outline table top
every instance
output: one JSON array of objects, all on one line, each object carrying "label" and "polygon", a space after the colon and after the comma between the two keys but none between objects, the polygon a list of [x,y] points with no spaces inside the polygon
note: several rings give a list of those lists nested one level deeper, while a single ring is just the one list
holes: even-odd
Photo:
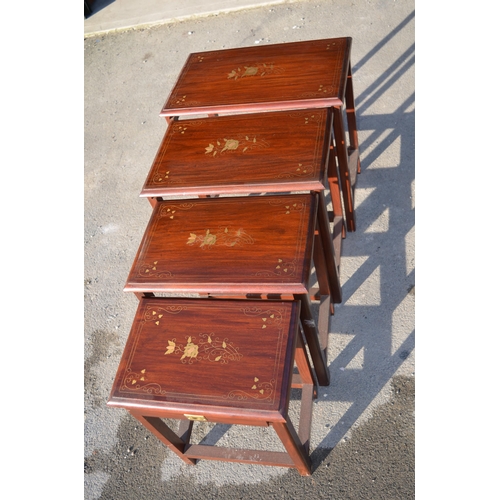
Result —
[{"label": "table top", "polygon": [[179,200],[158,202],[154,209],[129,274],[124,290],[136,292],[152,292],[242,294],[254,293],[267,294],[298,294],[307,293],[311,264],[313,239],[318,201],[318,194],[283,195],[228,197],[196,199],[185,202]]},{"label": "table top", "polygon": [[282,419],[286,412],[293,365],[294,347],[299,318],[298,302],[149,298],[141,300],[131,329],[114,382],[108,405],[133,409],[150,408],[183,414],[219,415],[229,409],[229,413],[259,411],[259,418],[270,418],[261,412],[277,412],[276,418]]},{"label": "table top", "polygon": [[237,48],[194,53],[190,54],[171,93],[161,111],[160,116],[171,116],[202,113],[222,113],[230,111],[255,111],[260,110],[339,106],[343,104],[349,64],[352,38],[344,37]]},{"label": "table top", "polygon": [[317,109],[232,115],[208,118],[177,120],[168,127],[141,192],[141,196],[198,195],[321,190],[325,188],[325,165],[328,152],[331,126],[331,114],[328,109]]}]

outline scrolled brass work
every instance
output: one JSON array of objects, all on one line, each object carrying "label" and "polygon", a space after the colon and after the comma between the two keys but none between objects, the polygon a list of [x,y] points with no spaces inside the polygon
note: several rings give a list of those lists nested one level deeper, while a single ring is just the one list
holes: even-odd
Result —
[{"label": "scrolled brass work", "polygon": [[227,338],[221,340],[213,334],[200,334],[198,340],[196,336],[189,336],[186,343],[178,343],[175,338],[168,341],[164,355],[180,355],[180,362],[191,364],[195,361],[208,361],[223,364],[227,364],[231,361],[238,361],[244,356],[239,352],[239,348],[235,347]]},{"label": "scrolled brass work", "polygon": [[228,79],[232,79],[236,80],[240,78],[251,77],[259,76],[262,77],[266,75],[276,74],[280,74],[284,72],[284,68],[275,65],[271,62],[272,63],[256,63],[252,65],[248,66],[239,67],[232,70],[227,76]]},{"label": "scrolled brass work", "polygon": [[210,229],[207,229],[205,233],[200,235],[199,234],[191,233],[187,240],[186,244],[191,245],[199,244],[200,248],[206,249],[216,246],[225,246],[232,247],[244,244],[254,244],[254,239],[241,228],[235,230],[229,227],[223,227],[212,233]]}]

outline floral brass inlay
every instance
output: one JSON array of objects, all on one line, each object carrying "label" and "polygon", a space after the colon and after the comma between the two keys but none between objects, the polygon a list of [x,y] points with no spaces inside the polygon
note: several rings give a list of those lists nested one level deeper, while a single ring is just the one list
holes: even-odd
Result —
[{"label": "floral brass inlay", "polygon": [[320,84],[317,90],[313,92],[308,92],[301,94],[301,97],[308,98],[320,97],[325,95],[326,94],[327,96],[331,95],[335,93],[335,90],[333,86],[329,85],[324,85]]},{"label": "floral brass inlay", "polygon": [[[142,369],[144,370],[141,370],[140,374],[137,375],[137,379],[138,377],[140,381],[145,381],[145,375],[146,369]],[[134,377],[131,382],[132,385],[134,385],[138,382],[137,381]]]},{"label": "floral brass inlay", "polygon": [[270,200],[269,203],[272,206],[283,206],[286,215],[287,215],[293,212],[299,212],[304,210],[305,206],[306,205],[302,202],[294,203],[283,205],[283,202],[280,200],[274,199],[276,200]]},{"label": "floral brass inlay", "polygon": [[158,327],[164,315],[163,313],[176,314],[187,308],[184,306],[167,306],[163,307],[148,307],[144,315],[144,321],[153,321]]},{"label": "floral brass inlay", "polygon": [[169,106],[173,106],[178,105],[181,107],[188,106],[194,106],[199,105],[199,101],[195,101],[187,100],[188,95],[184,95],[180,96],[176,91],[175,95],[174,93],[169,100]]},{"label": "floral brass inlay", "polygon": [[318,117],[315,115],[310,115],[312,116],[308,116],[304,117],[304,124],[306,125],[310,123],[311,122],[319,123],[320,121],[320,117]]},{"label": "floral brass inlay", "polygon": [[155,383],[148,382],[146,379],[146,369],[144,369],[139,372],[132,372],[131,370],[127,370],[127,373],[123,380],[121,388],[122,390],[127,389],[136,391],[147,392],[148,394],[165,395],[167,391],[163,390],[159,384]]},{"label": "floral brass inlay", "polygon": [[163,216],[167,216],[171,219],[174,219],[174,215],[176,211],[177,210],[172,210],[171,208],[167,208],[161,215]]},{"label": "floral brass inlay", "polygon": [[138,272],[140,276],[153,276],[163,278],[169,278],[173,276],[171,272],[167,271],[158,271],[157,266],[159,261],[155,261],[152,263],[146,263],[141,265]]},{"label": "floral brass inlay", "polygon": [[293,211],[301,208],[303,208],[297,205],[299,204],[295,203],[291,205],[285,205],[285,214],[289,214]]},{"label": "floral brass inlay", "polygon": [[309,173],[312,171],[312,167],[308,166],[304,167],[302,163],[299,163],[297,168],[296,169],[297,175]]},{"label": "floral brass inlay", "polygon": [[262,271],[255,273],[255,276],[262,277],[285,276],[294,276],[296,269],[296,261],[294,260],[290,262],[284,262],[283,259],[278,258],[276,262],[275,261],[275,266],[274,270],[270,271]]},{"label": "floral brass inlay", "polygon": [[180,125],[176,127],[173,129],[181,134],[184,134],[188,127],[183,125]]},{"label": "floral brass inlay", "polygon": [[169,177],[170,171],[166,171],[165,174],[158,173],[155,179],[155,181],[160,182],[168,179]]},{"label": "floral brass inlay", "polygon": [[170,219],[174,219],[175,215],[178,210],[188,210],[190,209],[195,205],[191,203],[182,203],[184,204],[176,205],[168,205],[170,206],[162,205],[161,207],[159,215],[161,217],[167,217]]},{"label": "floral brass inlay", "polygon": [[259,76],[263,77],[267,74],[279,74],[284,72],[285,70],[282,68],[274,65],[274,63],[256,63],[251,66],[238,67],[237,69],[233,69],[227,76],[228,79],[234,78],[234,80],[241,78],[255,76]]},{"label": "floral brass inlay", "polygon": [[257,308],[247,308],[241,309],[246,316],[260,318],[265,325],[272,323],[279,326],[282,321],[282,316],[278,309],[270,309],[264,310],[261,308]]},{"label": "floral brass inlay", "polygon": [[317,91],[318,92],[328,93],[332,93],[333,92],[333,88],[332,86],[328,86],[324,87],[323,85],[319,85],[319,87]]},{"label": "floral brass inlay", "polygon": [[195,336],[189,336],[186,344],[181,344],[177,343],[175,338],[169,340],[164,355],[181,354],[180,361],[183,363],[193,364],[194,360],[199,361],[205,360],[211,362],[218,362],[222,364],[227,364],[231,361],[239,361],[243,355],[238,352],[239,348],[233,346],[233,344],[226,339],[221,340],[213,334],[200,334],[198,342]]},{"label": "floral brass inlay", "polygon": [[263,317],[261,318],[263,323],[262,325],[262,329],[268,328],[266,323],[268,319],[272,319],[271,320],[275,318],[275,314],[270,314],[269,318],[267,317]]},{"label": "floral brass inlay", "polygon": [[217,140],[209,144],[205,149],[205,154],[210,154],[214,157],[218,154],[223,154],[227,152],[234,152],[245,153],[249,150],[252,150],[257,148],[262,149],[269,147],[269,143],[261,139],[257,139],[257,137],[252,138],[247,135],[241,135],[228,139],[226,138]]},{"label": "floral brass inlay", "polygon": [[284,263],[282,259],[278,259],[276,264],[274,273],[279,275],[283,273],[286,274],[293,274],[295,271],[295,262],[292,262]]},{"label": "floral brass inlay", "polygon": [[210,248],[214,246],[226,246],[233,247],[240,244],[254,244],[254,239],[242,229],[234,230],[226,227],[223,229],[219,229],[216,233],[211,233],[209,228],[206,230],[205,234],[197,235],[195,233],[191,233],[187,240],[187,244],[190,245],[197,243],[204,249]]},{"label": "floral brass inlay", "polygon": [[301,163],[298,163],[298,167],[295,168],[294,171],[290,172],[283,172],[278,175],[278,178],[282,178],[301,177],[305,176],[312,175],[314,171],[313,167],[310,165],[305,166]]},{"label": "floral brass inlay", "polygon": [[248,391],[238,390],[234,390],[230,392],[227,396],[228,399],[236,399],[240,401],[245,400],[249,398],[261,400],[271,400],[275,389],[276,382],[273,378],[270,382],[260,382],[259,377],[254,377],[252,382],[248,384],[250,386]]}]

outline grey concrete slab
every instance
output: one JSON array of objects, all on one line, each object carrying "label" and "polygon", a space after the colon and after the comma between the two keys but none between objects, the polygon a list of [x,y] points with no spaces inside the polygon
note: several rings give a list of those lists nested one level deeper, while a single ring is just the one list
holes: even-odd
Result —
[{"label": "grey concrete slab", "polygon": [[[302,0],[90,36],[85,39],[85,236],[85,499],[242,498],[414,498],[414,378],[415,374],[414,147],[415,98],[414,93],[414,5],[412,1],[346,0]],[[320,389],[314,408],[311,444],[314,473],[305,479],[292,470],[260,466],[203,461],[194,467],[185,465],[122,410],[106,408],[106,402],[137,305],[136,298],[122,290],[151,211],[148,202],[138,196],[167,124],[158,114],[190,52],[338,36],[353,36],[352,58],[362,166],[356,189],[357,231],[344,239],[341,272],[344,300],[330,321],[329,362],[332,384]],[[242,431],[237,427],[200,425],[195,435],[210,442],[235,446],[251,443],[272,447],[277,445],[268,429]],[[298,401],[290,402],[293,416]]]},{"label": "grey concrete slab", "polygon": [[84,20],[84,35],[93,35],[107,32],[155,25],[202,17],[226,12],[230,12],[264,6],[284,3],[288,0],[185,0],[181,2],[174,0],[143,0],[139,2],[135,0],[94,0],[91,5],[91,14]]}]

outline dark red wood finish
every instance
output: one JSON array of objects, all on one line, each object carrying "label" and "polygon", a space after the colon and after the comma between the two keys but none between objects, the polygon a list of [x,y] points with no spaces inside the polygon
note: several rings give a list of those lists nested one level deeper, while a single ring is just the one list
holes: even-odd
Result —
[{"label": "dark red wood finish", "polygon": [[251,193],[323,190],[327,187],[326,166],[329,153],[332,118],[328,109],[317,109],[267,113],[264,120],[262,113],[231,115],[175,121],[166,131],[140,195],[144,197],[195,196],[227,194],[246,194]]},{"label": "dark red wood finish", "polygon": [[126,291],[142,292],[209,293],[220,294],[237,293],[242,294],[307,293],[311,262],[317,205],[316,196],[308,194],[291,195],[231,197],[223,198],[161,201],[154,209],[125,286]]},{"label": "dark red wood finish", "polygon": [[352,38],[348,37],[328,39],[315,40],[201,52],[190,54],[171,93],[161,111],[161,116],[177,116],[185,114],[206,113],[224,113],[230,111],[275,110],[320,107],[341,106],[344,101]]},{"label": "dark red wood finish", "polygon": [[[293,301],[247,301],[235,300],[143,298],[140,302],[122,357],[108,402],[109,406],[125,408],[187,463],[194,464],[198,458],[294,467],[303,475],[311,474],[308,454],[314,387],[311,371],[298,330],[300,303]],[[193,420],[260,426],[272,425],[285,446],[286,453],[250,450],[237,450],[189,443]],[[303,397],[298,435],[287,416],[290,391],[292,385],[294,357],[300,374],[292,386],[303,388]],[[176,435],[161,418],[178,419],[185,421]]]}]

